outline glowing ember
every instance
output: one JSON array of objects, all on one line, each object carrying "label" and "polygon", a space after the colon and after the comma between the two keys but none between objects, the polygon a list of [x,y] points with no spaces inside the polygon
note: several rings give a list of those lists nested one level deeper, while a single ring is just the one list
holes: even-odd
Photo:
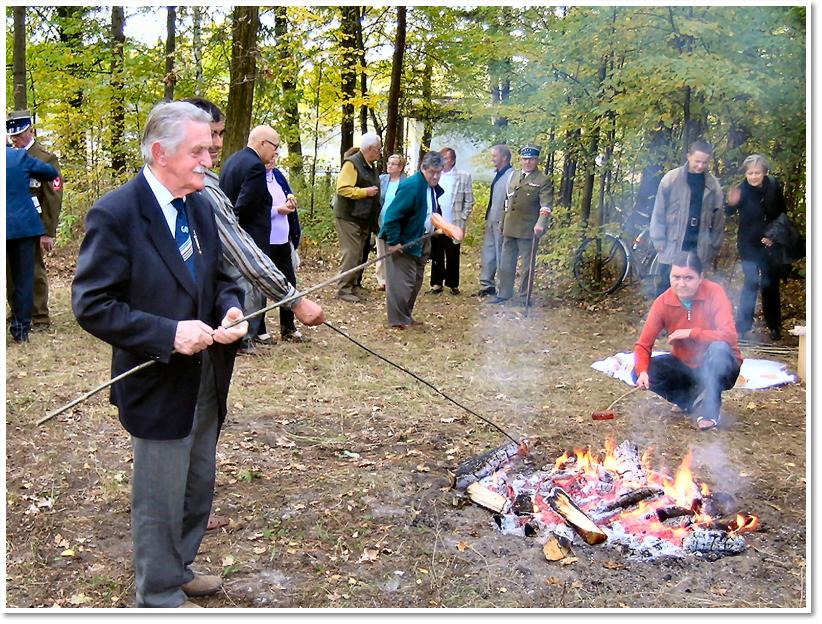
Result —
[{"label": "glowing ember", "polygon": [[673,476],[651,468],[651,453],[647,450],[640,456],[637,448],[627,440],[618,446],[607,440],[603,454],[595,453],[590,448],[563,453],[551,466],[528,476],[517,474],[509,464],[479,482],[509,500],[497,520],[504,533],[524,535],[541,535],[545,541],[551,533],[573,539],[575,525],[548,504],[560,487],[576,505],[608,538],[608,543],[625,545],[634,555],[648,557],[664,555],[681,556],[689,552],[736,553],[743,551],[746,545],[739,534],[756,530],[759,525],[758,517],[740,514],[722,523],[705,512],[712,495],[706,484],[697,481],[691,469],[691,453],[686,454]]}]

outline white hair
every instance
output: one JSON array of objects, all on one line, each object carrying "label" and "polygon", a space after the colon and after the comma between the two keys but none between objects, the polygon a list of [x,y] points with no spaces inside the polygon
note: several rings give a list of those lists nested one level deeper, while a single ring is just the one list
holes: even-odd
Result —
[{"label": "white hair", "polygon": [[381,139],[379,135],[374,132],[369,132],[362,135],[360,142],[360,149],[364,150],[381,143]]},{"label": "white hair", "polygon": [[159,142],[170,155],[174,155],[185,137],[185,124],[189,121],[211,124],[212,116],[191,103],[180,101],[158,103],[149,113],[143,138],[141,144],[141,153],[146,164],[151,165],[155,161],[150,149],[154,143]]}]

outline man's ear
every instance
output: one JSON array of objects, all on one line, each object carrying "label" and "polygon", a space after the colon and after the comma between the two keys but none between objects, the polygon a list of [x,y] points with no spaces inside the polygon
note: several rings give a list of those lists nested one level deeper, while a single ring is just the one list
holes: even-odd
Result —
[{"label": "man's ear", "polygon": [[151,153],[154,161],[160,166],[164,166],[166,158],[166,151],[164,147],[158,142],[154,142],[151,147]]}]

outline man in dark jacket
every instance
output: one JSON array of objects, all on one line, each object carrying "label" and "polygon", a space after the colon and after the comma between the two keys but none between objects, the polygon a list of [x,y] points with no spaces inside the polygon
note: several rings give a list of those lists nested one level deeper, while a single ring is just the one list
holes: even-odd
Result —
[{"label": "man in dark jacket", "polygon": [[[262,125],[256,127],[250,132],[247,146],[229,157],[222,168],[220,176],[220,186],[233,205],[241,227],[251,236],[258,248],[264,252],[268,250],[271,227],[270,217],[271,199],[267,186],[265,165],[279,148],[279,137],[271,126]],[[248,281],[243,278],[240,282],[245,294],[245,309],[248,314],[255,312],[263,308],[263,294]],[[262,314],[249,322],[249,331],[242,344],[240,352],[248,352],[254,349],[253,342],[262,332]]]},{"label": "man in dark jacket", "polygon": [[186,598],[219,592],[220,577],[195,573],[191,567],[206,529],[213,496],[217,438],[224,418],[233,354],[226,346],[240,339],[248,330],[245,321],[227,330],[226,326],[242,318],[241,291],[221,270],[221,247],[211,206],[195,192],[204,188],[204,170],[210,166],[210,116],[187,102],[160,103],[150,112],[141,146],[146,165],[136,177],[99,200],[89,211],[72,289],[72,306],[80,326],[113,346],[112,371],[115,376],[151,359],[156,363],[112,385],[111,400],[118,408],[121,423],[131,435],[133,455],[132,500],[132,529],[137,607],[195,607]]},{"label": "man in dark jacket", "polygon": [[[45,232],[41,235],[35,251],[34,280],[34,300],[32,318],[32,331],[40,331],[48,329],[50,322],[48,307],[48,281],[43,254],[53,251],[62,205],[63,187],[59,163],[57,156],[44,148],[42,144],[35,138],[30,110],[10,112],[7,122],[7,133],[14,147],[26,150],[29,155],[46,163],[58,170],[58,176],[52,180],[44,181],[32,179],[30,183],[30,190],[35,207],[40,216]],[[10,301],[14,280],[7,269],[7,292]]]},{"label": "man in dark jacket", "polygon": [[[376,225],[380,210],[380,185],[378,173],[374,164],[381,157],[382,143],[380,137],[374,133],[367,133],[362,136],[359,151],[344,160],[337,182],[337,193],[334,204],[335,223],[340,245],[342,259],[340,269],[341,273],[352,269],[362,263],[363,252],[372,232]],[[337,297],[350,303],[360,303],[363,298],[361,288],[356,285],[361,281],[362,271],[358,271],[340,279]]]},{"label": "man in dark jacket", "polygon": [[31,178],[46,184],[60,175],[55,167],[29,155],[26,150],[13,148],[6,146],[6,245],[7,271],[11,274],[13,283],[11,295],[11,322],[10,331],[15,342],[27,342],[32,320],[35,252],[44,232],[43,225],[38,215],[31,195],[29,191]]},{"label": "man in dark jacket", "polygon": [[442,156],[439,152],[430,152],[423,158],[420,171],[400,183],[395,197],[385,214],[379,237],[385,240],[388,251],[394,253],[386,259],[386,305],[389,326],[398,329],[407,329],[422,326],[412,317],[413,308],[423,282],[426,261],[430,252],[430,238],[404,250],[400,248],[432,231],[431,217],[433,213],[441,214],[438,204],[438,197],[444,192],[438,185],[444,164]]}]

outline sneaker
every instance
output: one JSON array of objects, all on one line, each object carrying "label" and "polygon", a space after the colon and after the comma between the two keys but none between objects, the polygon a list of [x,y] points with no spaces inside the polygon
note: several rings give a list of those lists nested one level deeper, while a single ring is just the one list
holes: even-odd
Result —
[{"label": "sneaker", "polygon": [[454,287],[450,288],[451,295],[459,295],[460,293],[460,289],[458,287]]},{"label": "sneaker", "polygon": [[254,343],[262,345],[269,345],[273,344],[273,339],[268,333],[264,333],[254,337],[253,340]]},{"label": "sneaker", "polygon": [[776,341],[780,340],[782,336],[781,335],[781,329],[777,327],[778,328],[769,328],[769,335],[771,339],[771,340]]},{"label": "sneaker", "polygon": [[363,299],[355,294],[353,293],[338,293],[337,298],[350,303],[362,303]]},{"label": "sneaker", "polygon": [[282,334],[281,341],[286,342],[302,343],[309,342],[311,339],[303,335],[299,330],[295,330],[295,331]]},{"label": "sneaker", "polygon": [[443,288],[441,285],[437,285],[432,287],[429,291],[430,293],[435,294],[439,294],[443,292]]}]

